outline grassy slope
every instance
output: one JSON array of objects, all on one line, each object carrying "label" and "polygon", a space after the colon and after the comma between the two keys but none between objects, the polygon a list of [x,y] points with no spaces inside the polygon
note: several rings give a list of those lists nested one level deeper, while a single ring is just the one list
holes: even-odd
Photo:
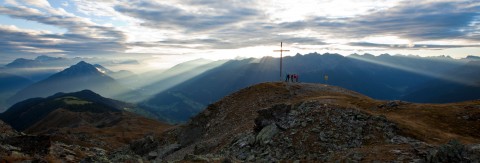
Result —
[{"label": "grassy slope", "polygon": [[[209,106],[209,107],[197,116],[192,119],[193,124],[205,122],[209,126],[206,135],[212,139],[220,140],[222,144],[230,143],[235,135],[253,129],[255,125],[254,120],[258,115],[257,111],[280,103],[291,104],[298,104],[307,101],[318,101],[330,105],[334,105],[339,108],[351,108],[358,109],[366,113],[374,115],[384,115],[389,120],[396,123],[403,135],[407,135],[431,144],[443,144],[452,139],[457,139],[464,143],[480,143],[480,135],[478,134],[480,130],[480,123],[478,123],[480,111],[480,100],[460,103],[446,104],[403,104],[397,107],[378,107],[388,102],[373,99],[355,92],[338,87],[319,84],[287,84],[278,83],[263,83],[243,89],[224,98],[218,102]],[[471,118],[477,116],[477,120],[466,120],[461,117],[468,114]],[[192,123],[186,125],[193,126]],[[188,126],[184,128],[189,130]]]}]

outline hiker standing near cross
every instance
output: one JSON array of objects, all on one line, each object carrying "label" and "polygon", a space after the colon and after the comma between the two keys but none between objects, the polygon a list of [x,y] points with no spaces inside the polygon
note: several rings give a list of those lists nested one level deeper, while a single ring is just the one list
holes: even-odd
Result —
[{"label": "hiker standing near cross", "polygon": [[288,52],[291,50],[283,50],[283,42],[281,42],[281,46],[280,50],[274,50],[274,52],[280,52],[280,81],[283,81],[282,72],[282,63],[283,65],[282,60],[283,55],[282,57],[283,52]]}]

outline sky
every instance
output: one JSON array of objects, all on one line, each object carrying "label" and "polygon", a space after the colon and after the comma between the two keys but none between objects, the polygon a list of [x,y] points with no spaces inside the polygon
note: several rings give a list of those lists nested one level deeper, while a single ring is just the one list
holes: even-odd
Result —
[{"label": "sky", "polygon": [[41,55],[68,57],[97,57],[117,59],[135,59],[145,65],[155,68],[165,68],[181,62],[198,58],[213,59],[211,60],[271,56],[280,56],[272,50],[278,50],[281,42],[288,51],[284,55],[304,54],[313,52],[324,53],[338,53],[344,55],[355,53],[368,53],[376,55],[387,53],[394,54],[429,56],[448,55],[458,59],[470,55],[480,56],[480,1],[474,0],[294,0],[167,0],[0,0],[0,63],[7,63],[16,58],[34,58]]}]

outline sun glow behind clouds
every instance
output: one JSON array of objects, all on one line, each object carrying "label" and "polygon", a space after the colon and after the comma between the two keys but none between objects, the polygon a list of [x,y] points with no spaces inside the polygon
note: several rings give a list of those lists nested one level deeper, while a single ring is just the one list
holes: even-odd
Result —
[{"label": "sun glow behind clouds", "polygon": [[[176,63],[197,58],[205,58],[213,60],[270,56],[278,57],[280,55],[273,52],[281,41],[290,52],[283,55],[307,54],[312,52],[325,53],[339,53],[345,55],[354,53],[391,54],[416,54],[424,56],[439,55],[449,55],[459,57],[470,55],[480,55],[479,33],[480,4],[467,0],[431,0],[427,1],[401,0],[308,0],[288,1],[268,0],[260,1],[256,0],[240,1],[233,0],[215,1],[172,0],[168,1],[146,0],[131,1],[115,0],[94,1],[90,0],[67,0],[63,1],[45,0],[0,0],[0,25],[12,25],[20,29],[19,31],[6,31],[3,35],[26,33],[31,35],[14,41],[29,46],[8,46],[9,57],[13,59],[20,53],[28,53],[31,59],[40,54],[51,55],[65,54],[71,56],[92,55],[90,56],[119,54],[137,59],[140,55],[149,63],[150,67],[167,67]],[[28,30],[51,31],[47,35]]]},{"label": "sun glow behind clouds", "polygon": [[360,41],[377,44],[383,44],[387,43],[393,46],[398,46],[403,45],[409,47],[413,47],[414,45],[415,44],[411,41],[407,39],[403,39],[398,37],[399,36],[370,36],[372,37],[368,37]]},{"label": "sun glow behind clouds", "polygon": [[271,20],[283,22],[300,21],[305,20],[305,18],[316,16],[319,17],[335,18],[354,17],[358,15],[362,15],[378,11],[387,9],[396,5],[399,1],[388,1],[383,0],[367,1],[338,0],[309,0],[287,1],[268,0],[260,2],[259,6],[265,6],[264,9],[266,14],[269,15]]}]

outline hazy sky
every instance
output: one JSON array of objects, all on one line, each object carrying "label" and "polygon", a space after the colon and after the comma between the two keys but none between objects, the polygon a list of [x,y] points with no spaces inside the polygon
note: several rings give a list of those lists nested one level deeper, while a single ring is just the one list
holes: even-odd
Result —
[{"label": "hazy sky", "polygon": [[285,55],[293,55],[297,53],[324,52],[347,54],[355,53],[392,54],[410,54],[426,56],[437,55],[449,55],[457,58],[472,55],[480,56],[480,1],[476,0],[300,0],[289,1],[267,0],[46,0],[0,0],[0,62],[20,57],[33,58],[39,55],[64,56],[69,57],[86,56],[125,58],[135,58],[152,66],[164,67],[175,63],[200,57],[211,59],[246,57],[278,56],[272,51],[279,48],[279,43],[283,40],[285,48],[292,50]]}]

